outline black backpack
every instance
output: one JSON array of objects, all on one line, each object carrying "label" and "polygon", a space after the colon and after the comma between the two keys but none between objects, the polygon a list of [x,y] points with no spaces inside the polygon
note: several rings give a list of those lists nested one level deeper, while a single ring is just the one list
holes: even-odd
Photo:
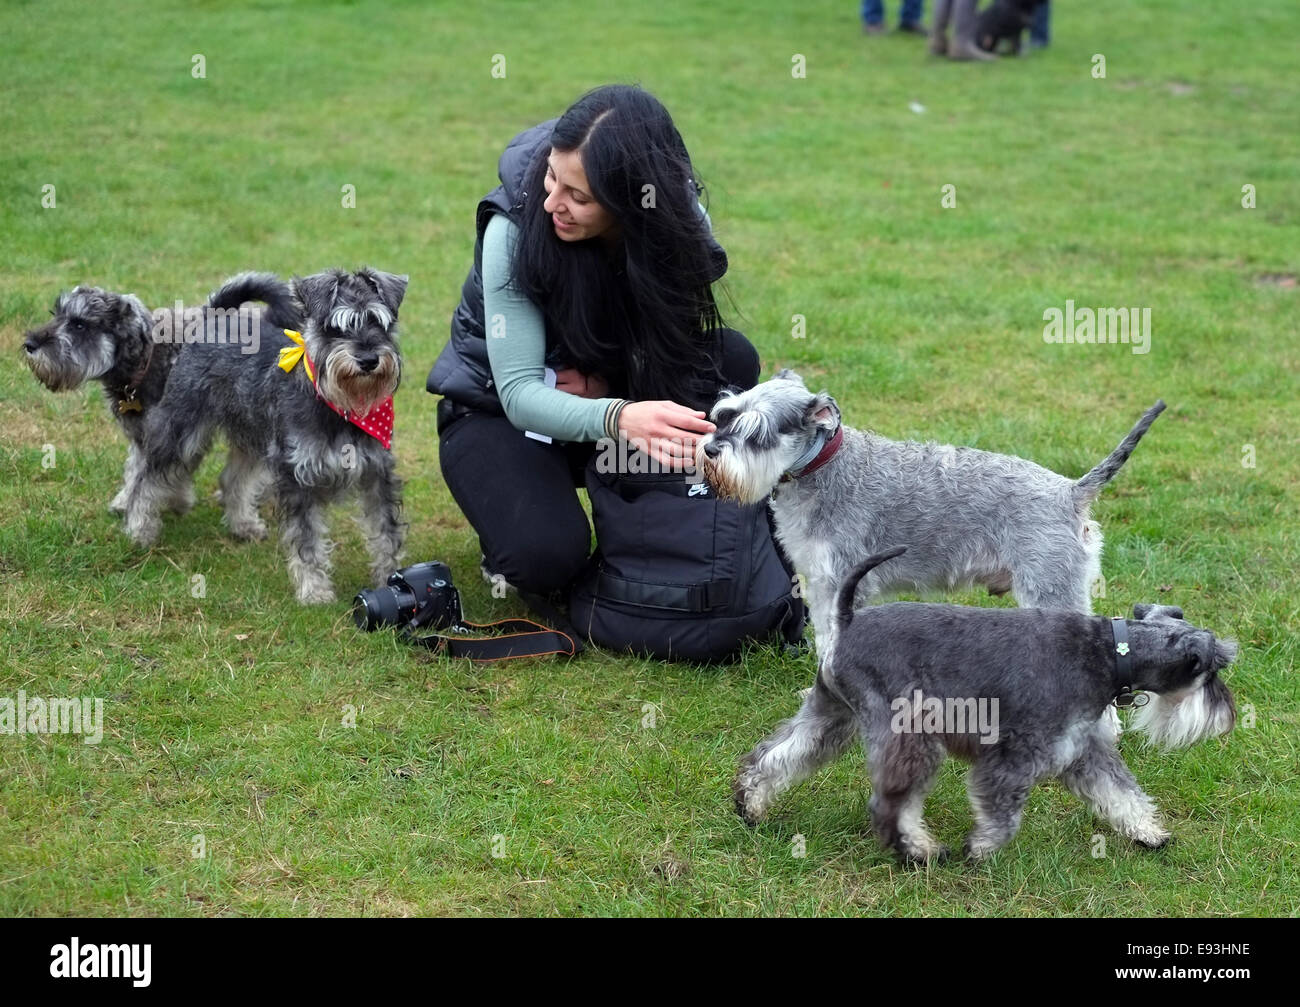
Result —
[{"label": "black backpack", "polygon": [[629,474],[600,472],[595,457],[587,465],[585,477],[599,547],[570,594],[569,623],[597,646],[671,660],[724,661],[737,658],[745,641],[782,638],[791,646],[800,644],[807,614],[792,570],[775,543],[766,502],[749,505],[719,500],[706,482],[689,482],[682,473]]}]

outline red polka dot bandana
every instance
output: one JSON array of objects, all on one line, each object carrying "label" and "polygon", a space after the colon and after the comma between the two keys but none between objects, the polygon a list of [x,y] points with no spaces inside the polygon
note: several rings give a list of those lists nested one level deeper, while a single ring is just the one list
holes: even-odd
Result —
[{"label": "red polka dot bandana", "polygon": [[390,450],[395,415],[394,410],[394,401],[391,396],[374,407],[362,417],[354,413],[341,410],[331,402],[321,396],[318,391],[318,398],[349,422],[376,438],[385,448]]},{"label": "red polka dot bandana", "polygon": [[391,396],[362,415],[340,409],[319,392],[316,371],[305,351],[305,345],[299,332],[285,329],[285,335],[298,345],[280,350],[279,366],[288,373],[301,358],[308,376],[317,390],[317,398],[347,421],[379,440],[386,450],[391,450],[391,441],[395,417],[394,401]]}]

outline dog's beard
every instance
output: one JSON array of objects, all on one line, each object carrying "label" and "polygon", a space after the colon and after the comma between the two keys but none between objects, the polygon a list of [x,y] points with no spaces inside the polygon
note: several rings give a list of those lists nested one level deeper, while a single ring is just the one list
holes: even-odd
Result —
[{"label": "dog's beard", "polygon": [[752,504],[764,501],[778,483],[784,469],[761,463],[750,466],[740,464],[738,452],[729,445],[724,445],[720,454],[715,458],[711,458],[704,452],[705,438],[697,448],[696,460],[697,468],[720,499],[737,501],[743,504]]},{"label": "dog's beard", "polygon": [[34,354],[26,354],[26,362],[36,378],[51,391],[60,392],[77,387],[84,379],[84,374],[77,371],[70,371],[51,358],[46,349],[42,348]]},{"label": "dog's beard", "polygon": [[86,381],[100,378],[111,370],[115,358],[113,345],[105,338],[99,340],[96,353],[86,359],[72,359],[67,354],[69,347],[64,336],[58,336],[39,348],[35,354],[24,354],[26,361],[34,376],[51,391],[60,392],[75,389]]},{"label": "dog's beard", "polygon": [[1136,710],[1131,726],[1146,737],[1149,743],[1168,749],[1186,747],[1205,739],[1228,733],[1235,726],[1236,718],[1235,704],[1230,690],[1216,675],[1207,680],[1205,684],[1174,701],[1154,693],[1148,693],[1149,702]]},{"label": "dog's beard", "polygon": [[369,372],[362,371],[347,347],[338,347],[329,353],[321,370],[318,387],[322,395],[341,410],[363,415],[394,394],[400,379],[400,359],[391,349],[380,352],[378,365]]}]

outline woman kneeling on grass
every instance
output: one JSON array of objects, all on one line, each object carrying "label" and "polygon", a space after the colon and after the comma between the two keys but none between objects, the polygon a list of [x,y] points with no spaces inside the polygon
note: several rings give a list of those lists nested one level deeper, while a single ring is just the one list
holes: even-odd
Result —
[{"label": "woman kneeling on grass", "polygon": [[442,476],[479,537],[485,577],[499,576],[522,592],[558,596],[580,572],[589,555],[590,528],[575,489],[599,439],[624,436],[668,471],[693,462],[696,438],[714,430],[706,414],[722,387],[752,388],[759,376],[758,354],[742,334],[723,327],[711,287],[726,272],[727,256],[712,236],[688,153],[665,107],[637,86],[604,86],[581,97],[565,114],[514,137],[499,161],[500,185],[477,204],[475,258],[451,323],[451,337],[428,378],[428,391],[442,395],[437,411]]}]

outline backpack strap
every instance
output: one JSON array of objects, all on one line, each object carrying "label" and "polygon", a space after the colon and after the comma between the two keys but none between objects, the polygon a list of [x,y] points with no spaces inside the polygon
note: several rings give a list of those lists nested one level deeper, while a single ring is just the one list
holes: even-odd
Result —
[{"label": "backpack strap", "polygon": [[733,596],[733,581],[720,580],[699,584],[681,585],[648,583],[621,578],[601,569],[598,573],[595,592],[600,598],[640,607],[699,613],[730,604]]}]

